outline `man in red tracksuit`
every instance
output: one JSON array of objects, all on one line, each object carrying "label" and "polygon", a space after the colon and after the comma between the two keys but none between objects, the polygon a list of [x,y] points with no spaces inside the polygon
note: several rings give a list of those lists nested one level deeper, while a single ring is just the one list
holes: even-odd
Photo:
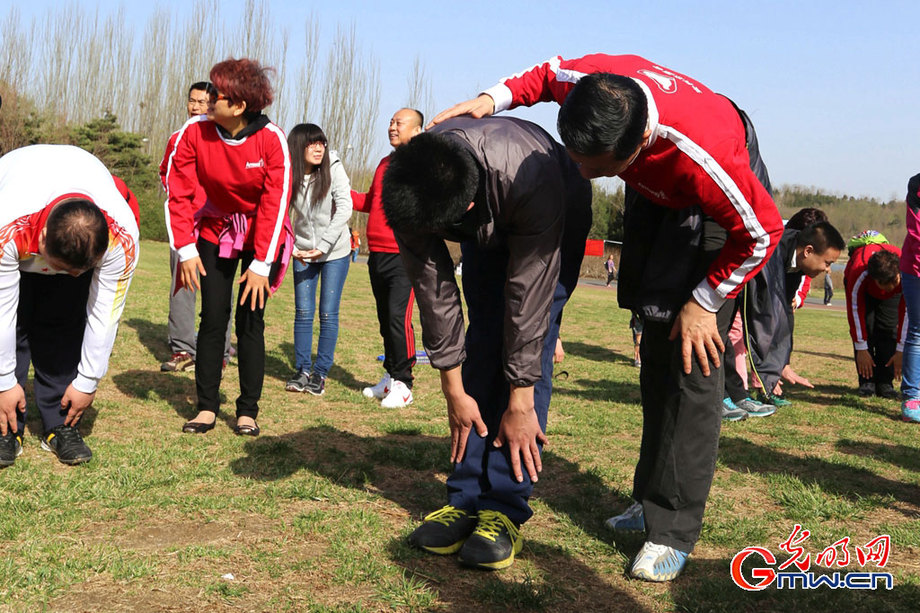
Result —
[{"label": "man in red tracksuit", "polygon": [[851,247],[850,254],[844,273],[847,313],[859,380],[858,395],[866,397],[876,395],[891,399],[899,399],[900,395],[893,385],[894,377],[900,377],[901,359],[906,336],[905,305],[901,290],[899,266],[900,248],[886,243],[870,243]]},{"label": "man in red tracksuit", "polygon": [[[381,406],[385,408],[401,408],[413,402],[412,388],[413,380],[412,369],[415,364],[415,342],[412,318],[414,295],[411,282],[406,273],[393,232],[386,219],[381,198],[383,177],[390,160],[389,154],[380,161],[367,194],[351,191],[355,211],[369,213],[366,231],[369,251],[368,267],[371,284],[376,302],[380,333],[384,342],[384,375],[377,384],[363,389],[364,396],[381,399]],[[389,123],[388,132],[390,144],[395,148],[405,144],[422,131],[424,117],[418,110],[403,108],[396,112]]]},{"label": "man in red tracksuit", "polygon": [[631,566],[631,576],[661,582],[677,577],[700,534],[703,511],[713,477],[721,419],[722,355],[734,299],[743,285],[761,269],[777,245],[782,232],[781,218],[769,193],[770,184],[749,118],[730,101],[692,78],[640,57],[596,54],[572,60],[557,57],[505,79],[476,98],[457,105],[435,117],[434,123],[465,112],[479,118],[506,109],[554,100],[562,105],[558,123],[561,138],[584,177],[619,176],[627,184],[627,203],[618,295],[620,307],[641,311],[645,324],[641,349],[642,371],[640,377],[644,419],[642,443],[634,480],[634,506],[606,523],[613,529],[647,530],[647,539]]}]

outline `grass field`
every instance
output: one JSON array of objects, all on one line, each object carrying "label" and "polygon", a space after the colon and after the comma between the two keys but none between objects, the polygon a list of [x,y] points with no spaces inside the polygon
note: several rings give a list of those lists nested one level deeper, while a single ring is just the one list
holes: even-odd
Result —
[{"label": "grass field", "polygon": [[[614,290],[581,286],[567,308],[563,331],[566,353],[551,406],[544,469],[533,500],[535,517],[524,527],[525,549],[510,569],[493,573],[463,570],[452,557],[433,557],[407,548],[405,538],[422,515],[442,505],[448,464],[448,427],[435,371],[419,365],[413,406],[389,411],[361,395],[361,388],[379,380],[381,344],[365,264],[353,264],[346,286],[336,360],[324,397],[286,393],[282,388],[292,369],[293,296],[290,281],[270,302],[267,315],[267,365],[258,439],[232,435],[233,409],[221,415],[216,429],[204,436],[182,435],[180,428],[194,413],[194,374],[157,372],[166,356],[167,247],[145,241],[107,376],[81,428],[95,455],[91,463],[70,469],[40,450],[33,419],[19,461],[0,475],[0,611],[703,611],[916,611],[920,600],[920,427],[900,422],[897,402],[857,398],[844,311],[810,307],[797,314],[795,367],[818,387],[786,392],[795,403],[770,418],[729,424],[723,428],[719,460],[701,539],[682,577],[667,585],[628,580],[625,566],[641,545],[641,536],[621,538],[604,531],[603,520],[627,507],[641,429],[641,410],[627,314],[616,308]],[[730,581],[729,562],[740,549],[756,545],[771,550],[781,562],[790,557],[778,549],[798,522],[812,532],[804,550],[814,557],[840,538],[851,537],[849,571],[859,571],[854,548],[881,534],[890,534],[893,591],[775,589],[749,594]],[[226,372],[222,388],[226,407],[232,407],[239,386],[234,362]]]}]

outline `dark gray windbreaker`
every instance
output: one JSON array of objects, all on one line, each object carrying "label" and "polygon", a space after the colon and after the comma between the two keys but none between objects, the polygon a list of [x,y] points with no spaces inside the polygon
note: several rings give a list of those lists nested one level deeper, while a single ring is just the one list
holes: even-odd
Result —
[{"label": "dark gray windbreaker", "polygon": [[748,282],[743,291],[742,313],[749,356],[755,375],[760,379],[766,391],[771,393],[780,378],[783,369],[789,362],[793,347],[794,313],[792,304],[804,273],[787,271],[795,253],[799,229],[786,229],[774,253],[759,273]]},{"label": "dark gray windbreaker", "polygon": [[[474,208],[478,221],[473,240],[480,249],[506,249],[509,255],[505,293],[505,310],[503,326],[503,368],[506,379],[516,386],[530,386],[541,377],[541,352],[560,264],[560,240],[563,232],[566,203],[576,198],[590,198],[590,185],[580,174],[563,147],[539,126],[519,119],[504,117],[477,119],[462,117],[445,121],[430,131],[450,136],[469,149],[485,172],[485,202],[478,202]],[[398,232],[396,236],[407,272],[414,286],[423,330],[423,342],[432,364],[436,369],[450,369],[465,361],[464,319],[453,267],[444,239],[461,238],[456,236]]]}]

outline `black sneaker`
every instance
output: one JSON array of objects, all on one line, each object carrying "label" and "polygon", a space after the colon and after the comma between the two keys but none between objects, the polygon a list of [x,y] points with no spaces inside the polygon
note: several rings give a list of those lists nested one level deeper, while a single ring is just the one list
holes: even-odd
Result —
[{"label": "black sneaker", "polygon": [[901,394],[895,388],[891,383],[881,383],[876,386],[876,394],[881,397],[887,399],[892,399],[901,400]]},{"label": "black sneaker", "polygon": [[325,386],[325,377],[324,377],[314,372],[309,375],[309,380],[305,388],[306,391],[314,395],[323,395]]},{"label": "black sneaker", "polygon": [[16,458],[22,453],[22,436],[15,432],[9,431],[6,435],[0,437],[0,468],[10,466],[14,463]]},{"label": "black sneaker", "polygon": [[310,375],[301,371],[293,377],[287,382],[285,387],[286,391],[295,392],[303,392],[307,391],[307,387],[309,384]]},{"label": "black sneaker", "polygon": [[92,452],[85,443],[78,429],[70,426],[62,425],[51,430],[42,440],[41,449],[54,453],[63,464],[73,465],[88,462],[92,457]]},{"label": "black sneaker", "polygon": [[459,558],[460,563],[467,566],[491,570],[506,568],[513,563],[515,555],[521,551],[523,544],[519,528],[503,513],[491,510],[480,510],[478,514],[478,523],[475,529],[460,549]]},{"label": "black sneaker", "polygon": [[477,523],[477,516],[461,509],[448,505],[425,516],[423,523],[408,536],[409,545],[440,555],[449,555],[458,551],[475,528]]},{"label": "black sneaker", "polygon": [[872,382],[866,382],[859,385],[857,392],[860,397],[870,397],[875,395],[876,391],[876,385]]}]

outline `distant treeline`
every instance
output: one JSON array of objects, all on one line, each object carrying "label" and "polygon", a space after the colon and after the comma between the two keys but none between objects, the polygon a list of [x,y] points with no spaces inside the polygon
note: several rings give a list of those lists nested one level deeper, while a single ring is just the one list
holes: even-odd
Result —
[{"label": "distant treeline", "polygon": [[[905,200],[895,200],[883,203],[875,199],[831,194],[813,187],[793,186],[784,185],[774,190],[774,198],[784,219],[787,219],[799,209],[809,207],[821,209],[828,215],[830,221],[840,232],[847,239],[865,230],[875,230],[884,234],[891,244],[900,246],[903,242],[906,232],[905,227]],[[904,178],[905,194],[908,177]]]},{"label": "distant treeline", "polygon": [[[800,209],[809,207],[821,209],[827,214],[831,222],[846,239],[865,230],[876,230],[884,234],[890,243],[901,246],[905,235],[905,206],[903,200],[884,202],[869,198],[832,194],[818,188],[793,185],[784,185],[774,189],[774,199],[783,218],[787,219]],[[615,187],[603,186],[595,182],[593,186],[594,197],[593,206],[594,218],[589,238],[621,241],[623,237],[623,222],[624,190],[622,185]]]}]

